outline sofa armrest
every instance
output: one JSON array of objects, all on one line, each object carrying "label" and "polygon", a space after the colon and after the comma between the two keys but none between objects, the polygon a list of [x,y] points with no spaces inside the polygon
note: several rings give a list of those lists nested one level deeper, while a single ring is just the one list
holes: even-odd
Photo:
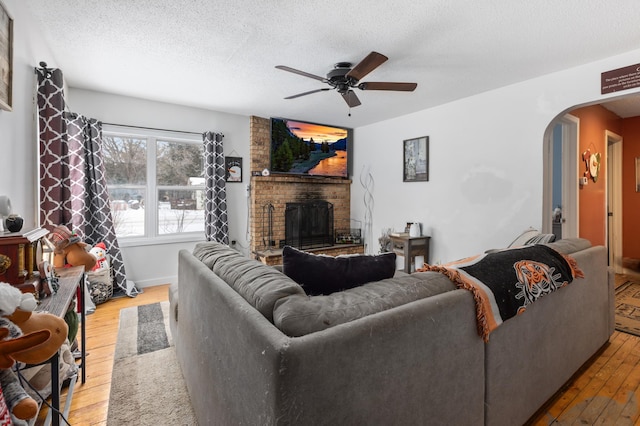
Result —
[{"label": "sofa armrest", "polygon": [[280,350],[286,345],[287,338],[255,308],[188,251],[180,250],[178,271],[180,291],[180,303],[178,329],[179,338],[175,349],[199,424],[242,424],[241,419],[252,419],[245,424],[273,424],[275,417],[274,410],[277,398],[277,376]]},{"label": "sofa armrest", "polygon": [[604,246],[595,246],[571,253],[584,274],[584,278],[580,278],[531,304],[524,313],[506,321],[492,333],[486,348],[486,424],[522,424],[562,387],[584,363],[606,343],[613,331],[612,325],[614,300],[613,289],[607,266],[607,252]]}]

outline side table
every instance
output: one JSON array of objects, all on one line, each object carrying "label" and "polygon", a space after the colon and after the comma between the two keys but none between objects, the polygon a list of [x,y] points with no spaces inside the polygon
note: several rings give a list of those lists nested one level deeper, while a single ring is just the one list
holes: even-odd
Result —
[{"label": "side table", "polygon": [[393,252],[404,257],[404,271],[407,273],[411,273],[411,261],[416,256],[424,256],[424,262],[428,264],[429,258],[429,247],[430,237],[428,236],[413,237],[405,236],[390,236]]},{"label": "side table", "polygon": [[[59,288],[56,293],[42,299],[40,304],[35,311],[44,311],[63,318],[79,289],[79,294],[80,298],[79,303],[81,313],[80,326],[80,341],[81,361],[79,367],[81,370],[81,382],[84,383],[86,379],[86,352],[85,348],[86,332],[85,313],[84,266],[76,266],[78,267],[56,269],[56,273],[59,278]],[[49,424],[49,418],[54,426],[60,425],[60,416],[58,415],[60,408],[59,354],[59,350],[49,361],[51,364],[52,379],[51,390],[51,404],[54,410],[49,410],[45,424]],[[72,381],[69,387],[65,404],[65,409],[63,414],[67,417],[76,381]],[[56,414],[51,412],[56,410]]]}]

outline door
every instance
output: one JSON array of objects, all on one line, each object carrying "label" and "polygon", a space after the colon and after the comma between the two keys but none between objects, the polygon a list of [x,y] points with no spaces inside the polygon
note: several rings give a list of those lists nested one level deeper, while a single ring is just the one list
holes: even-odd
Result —
[{"label": "door", "polygon": [[622,138],[618,135],[606,130],[605,135],[607,146],[607,228],[607,240],[609,259],[609,266],[612,267],[615,273],[622,273]]},{"label": "door", "polygon": [[556,239],[578,237],[578,132],[579,118],[567,114],[553,122],[546,138],[545,173],[545,194],[543,204],[543,232],[556,235]]}]

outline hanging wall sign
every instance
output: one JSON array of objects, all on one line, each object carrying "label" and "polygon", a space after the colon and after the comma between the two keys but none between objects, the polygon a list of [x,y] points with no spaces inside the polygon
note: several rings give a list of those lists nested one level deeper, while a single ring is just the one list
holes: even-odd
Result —
[{"label": "hanging wall sign", "polygon": [[242,157],[225,157],[226,182],[242,182]]},{"label": "hanging wall sign", "polygon": [[601,73],[601,94],[603,94],[626,90],[640,86],[640,64],[637,64],[629,66]]}]

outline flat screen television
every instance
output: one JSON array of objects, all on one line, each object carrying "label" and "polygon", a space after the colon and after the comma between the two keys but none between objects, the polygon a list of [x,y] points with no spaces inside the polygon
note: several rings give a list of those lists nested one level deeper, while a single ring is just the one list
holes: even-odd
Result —
[{"label": "flat screen television", "polygon": [[304,121],[281,118],[271,118],[271,144],[270,148],[271,162],[270,173],[281,173],[297,175],[349,178],[350,165],[350,154],[352,147],[353,130],[349,128],[333,126]]}]

